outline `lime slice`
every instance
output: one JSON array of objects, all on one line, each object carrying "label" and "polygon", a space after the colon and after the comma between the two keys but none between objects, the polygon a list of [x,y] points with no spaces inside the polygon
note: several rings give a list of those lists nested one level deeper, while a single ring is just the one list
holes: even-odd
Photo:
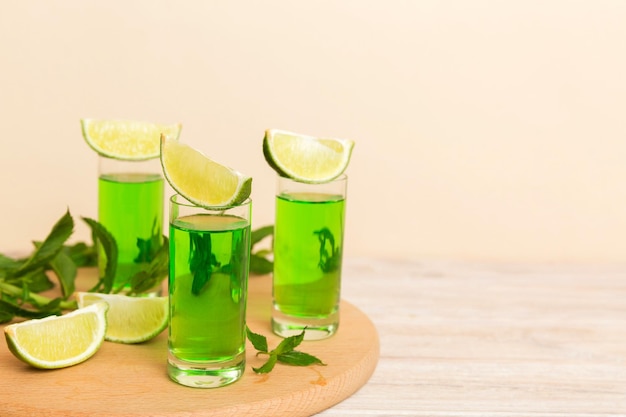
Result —
[{"label": "lime slice", "polygon": [[274,129],[270,129],[265,132],[263,143],[263,151],[266,161],[279,175],[302,182],[315,183],[329,182],[342,174],[346,169],[349,163],[354,144],[353,140],[330,138],[320,138]]},{"label": "lime slice", "polygon": [[115,159],[128,160],[145,160],[159,157],[161,134],[177,140],[182,128],[181,124],[157,124],[137,121],[80,119],[81,123],[83,136],[88,145],[100,155]]},{"label": "lime slice", "polygon": [[67,367],[83,362],[95,354],[102,344],[107,327],[105,314],[108,307],[105,303],[98,303],[88,307],[79,309],[62,316],[51,316],[41,319],[34,319],[6,326],[4,330],[7,343],[10,350],[17,358],[37,368],[51,369]]},{"label": "lime slice", "polygon": [[84,307],[104,301],[109,307],[107,314],[107,326],[105,340],[113,342],[129,344],[142,342],[152,339],[160,333],[167,327],[169,314],[167,297],[134,297],[118,294],[107,294],[83,292],[76,292],[78,306]]},{"label": "lime slice", "polygon": [[161,162],[165,177],[174,190],[191,202],[199,206],[210,208],[232,206],[243,202],[250,196],[252,178],[214,161],[190,146],[164,136],[161,143]]}]

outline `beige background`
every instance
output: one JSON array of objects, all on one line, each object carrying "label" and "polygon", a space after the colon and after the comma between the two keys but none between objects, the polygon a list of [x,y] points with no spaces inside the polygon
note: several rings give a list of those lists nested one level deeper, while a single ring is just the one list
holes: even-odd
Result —
[{"label": "beige background", "polygon": [[[3,137],[0,141],[0,253],[28,249],[32,239],[42,239],[68,206],[74,216],[96,217],[96,155],[83,143],[78,122],[81,117],[183,122],[182,140],[223,162],[253,176],[254,225],[273,223],[274,174],[262,158],[261,143],[264,130],[271,127],[353,139],[357,142],[348,173],[350,177],[346,252],[348,256],[554,261],[623,261],[626,257],[626,2],[605,0],[499,1],[322,0],[310,1],[83,1],[0,1],[0,117]],[[72,240],[88,240],[87,228],[79,220]]]}]

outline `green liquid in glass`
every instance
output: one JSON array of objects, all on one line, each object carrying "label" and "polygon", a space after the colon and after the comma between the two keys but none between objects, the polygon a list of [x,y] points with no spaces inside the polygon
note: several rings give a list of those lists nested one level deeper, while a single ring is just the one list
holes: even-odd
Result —
[{"label": "green liquid in glass", "polygon": [[125,173],[119,174],[102,175],[99,179],[99,221],[113,236],[117,242],[119,254],[117,270],[114,287],[118,287],[126,283],[129,278],[144,267],[151,259],[151,255],[155,253],[162,244],[162,234],[164,179],[158,174],[147,174]]},{"label": "green liquid in glass", "polygon": [[250,223],[240,217],[198,214],[179,218],[170,223],[170,277],[169,284],[170,306],[169,351],[179,360],[198,363],[230,361],[245,352],[245,321],[250,242]]},{"label": "green liquid in glass", "polygon": [[274,246],[273,293],[275,308],[288,315],[299,317],[325,317],[337,311],[340,295],[340,285],[345,201],[341,196],[337,196],[309,193],[277,195]]}]

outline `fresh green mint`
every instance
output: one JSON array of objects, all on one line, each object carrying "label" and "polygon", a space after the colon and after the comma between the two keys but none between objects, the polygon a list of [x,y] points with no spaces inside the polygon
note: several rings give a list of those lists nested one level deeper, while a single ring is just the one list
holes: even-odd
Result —
[{"label": "fresh green mint", "polygon": [[[254,274],[262,275],[270,273],[273,271],[273,262],[269,259],[272,253],[271,249],[261,249],[255,251],[251,249],[250,262],[250,272]],[[269,226],[264,226],[252,231],[251,236],[251,245],[252,249],[261,241],[272,236],[274,232],[274,225],[267,225]]]},{"label": "fresh green mint", "polygon": [[277,363],[281,363],[294,366],[307,366],[315,364],[325,366],[326,364],[322,362],[319,358],[307,353],[295,350],[295,349],[304,339],[306,329],[297,335],[284,338],[277,347],[270,351],[268,346],[267,337],[253,332],[246,326],[246,331],[248,339],[257,351],[257,356],[262,355],[268,355],[268,360],[260,367],[256,368],[252,368],[255,373],[260,374],[265,374],[271,372]]},{"label": "fresh green mint", "polygon": [[[14,317],[30,319],[62,314],[64,311],[76,309],[77,303],[69,298],[75,293],[75,281],[79,267],[97,267],[98,250],[101,250],[106,261],[103,271],[97,282],[89,291],[94,292],[109,293],[114,291],[113,285],[118,264],[118,248],[115,239],[105,227],[94,219],[86,217],[80,217],[91,229],[92,245],[82,242],[70,245],[66,243],[74,229],[74,221],[69,210],[56,222],[46,238],[42,241],[34,241],[34,250],[28,257],[16,258],[0,254],[0,323],[10,322]],[[158,237],[154,234],[148,239],[138,239],[137,244],[140,251],[139,261],[148,262],[144,268],[129,279],[129,295],[139,295],[152,289],[168,276],[169,266],[168,237],[162,236],[160,246]],[[250,263],[250,272],[254,274],[266,274],[272,271],[271,250],[259,250],[251,252]],[[265,226],[251,232],[251,247],[273,234],[273,226]],[[39,294],[56,286],[60,288],[61,295],[53,299]],[[200,291],[204,280],[200,279],[196,285]],[[201,259],[200,263],[211,263],[211,260]],[[197,247],[200,253],[204,248]]]},{"label": "fresh green mint", "polygon": [[[74,229],[74,221],[69,210],[56,222],[44,241],[35,241],[33,254],[24,258],[13,258],[0,253],[0,323],[9,322],[15,317],[30,319],[41,318],[51,315],[61,315],[63,311],[77,309],[77,303],[69,298],[75,291],[75,281],[79,267],[92,267],[97,265],[98,244],[102,249],[106,258],[106,265],[102,276],[90,291],[108,293],[112,291],[117,266],[118,250],[115,240],[105,227],[93,219],[83,217],[82,219],[91,229],[93,245],[88,245],[82,242],[72,245],[66,243]],[[167,238],[163,237],[165,243],[154,255],[147,267],[131,278],[130,294],[138,295],[150,289],[167,276],[169,264],[169,256],[167,248]],[[51,298],[39,294],[56,286],[61,290],[61,297]],[[53,282],[50,278],[58,280]]]},{"label": "fresh green mint", "polygon": [[134,261],[136,263],[148,263],[153,260],[163,245],[161,227],[157,223],[156,217],[153,221],[151,233],[150,237],[146,239],[137,237],[136,244],[139,252]]},{"label": "fresh green mint", "polygon": [[[162,236],[162,243],[157,251],[152,253],[149,259],[149,263],[145,267],[130,278],[130,289],[126,290],[128,295],[140,295],[154,289],[159,284],[169,275],[169,242],[167,237]],[[117,292],[121,291],[123,287],[120,287]]]},{"label": "fresh green mint", "polygon": [[83,218],[83,219],[91,229],[93,245],[97,246],[98,243],[103,250],[106,261],[104,269],[104,275],[100,276],[98,281],[94,287],[90,289],[90,292],[110,293],[113,287],[113,285],[117,268],[118,254],[118,249],[116,241],[110,232],[102,225],[95,220],[88,218]]},{"label": "fresh green mint", "polygon": [[153,235],[148,239],[137,239],[137,246],[140,252],[139,257],[134,261],[148,263],[145,267],[129,278],[127,283],[121,283],[114,290],[114,284],[118,260],[118,248],[115,239],[103,225],[90,218],[82,218],[91,228],[94,245],[99,245],[104,253],[105,262],[104,273],[94,287],[89,292],[109,293],[113,292],[118,293],[125,290],[128,295],[139,295],[149,291],[154,288],[168,276],[169,268],[169,257],[168,240],[166,236],[159,237],[155,235],[156,231],[160,232],[160,228],[153,227]]},{"label": "fresh green mint", "polygon": [[325,274],[337,270],[341,267],[341,250],[335,246],[335,240],[331,231],[327,228],[323,228],[313,233],[318,237],[320,244],[318,265]]},{"label": "fresh green mint", "polygon": [[[74,222],[68,210],[55,224],[46,238],[41,242],[35,242],[35,248],[32,254],[26,258],[16,259],[4,255],[0,255],[0,322],[6,322],[12,320],[16,316],[27,318],[39,318],[51,315],[61,315],[63,310],[76,308],[76,302],[67,300],[73,292],[76,268],[71,266],[72,260],[72,248],[64,244],[74,230]],[[46,272],[53,269],[58,280],[62,292],[62,296],[53,299],[37,294],[55,286]]]},{"label": "fresh green mint", "polygon": [[215,268],[220,268],[220,264],[212,251],[211,233],[190,234],[190,252],[189,267],[190,271],[193,275],[192,288],[193,295],[199,295],[203,290],[209,281]]}]

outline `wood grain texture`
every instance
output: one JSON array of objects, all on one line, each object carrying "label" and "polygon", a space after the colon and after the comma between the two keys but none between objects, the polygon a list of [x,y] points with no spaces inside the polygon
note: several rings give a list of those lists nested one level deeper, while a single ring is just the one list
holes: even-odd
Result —
[{"label": "wood grain texture", "polygon": [[[626,265],[569,265],[396,261],[369,259],[348,259],[344,264],[343,281],[344,319],[350,320],[351,306],[356,306],[375,324],[380,340],[380,356],[374,373],[365,385],[352,395],[318,414],[322,417],[361,416],[503,417],[607,417],[626,416]],[[0,416],[46,416],[40,413],[21,409],[7,415],[7,400],[19,394],[46,411],[46,404],[79,401],[93,402],[106,410],[94,415],[120,415],[113,411],[124,410],[124,402],[140,416],[164,415],[171,398],[181,396],[186,404],[171,416],[201,416],[229,395],[235,395],[237,384],[247,383],[244,397],[259,395],[258,385],[273,384],[272,390],[284,390],[297,383],[313,387],[297,399],[274,396],[261,408],[233,409],[232,414],[273,416],[273,410],[291,408],[289,413],[304,415],[308,412],[299,407],[299,401],[333,403],[325,397],[333,394],[314,384],[318,376],[313,370],[297,370],[283,378],[291,369],[282,367],[266,381],[250,373],[234,386],[208,392],[192,390],[169,383],[164,375],[165,353],[156,345],[130,346],[120,350],[108,345],[92,359],[74,368],[44,373],[26,367],[5,352],[6,347],[0,342]],[[115,363],[124,363],[132,355],[135,366],[118,367],[125,375],[91,372],[105,355]],[[106,394],[112,384],[123,385],[133,381],[134,398],[120,391],[114,396]],[[269,316],[269,305],[251,304],[262,328]],[[21,374],[19,380],[6,380],[7,366]],[[160,397],[151,391],[167,385],[170,395]],[[305,349],[317,353],[314,342],[310,342]],[[79,385],[68,374],[80,373]],[[163,409],[152,415],[152,402]],[[331,366],[317,369],[326,377]],[[138,362],[135,350],[148,357]],[[82,383],[96,385],[85,393]],[[361,366],[367,369],[373,365],[366,361]],[[259,331],[269,335],[268,327]],[[359,343],[371,343],[365,337]],[[51,392],[61,397],[51,399]],[[145,371],[146,361],[152,368]]]},{"label": "wood grain texture", "polygon": [[363,259],[353,259],[345,263],[342,294],[345,299],[358,306],[371,318],[379,332],[381,347],[379,363],[370,381],[350,398],[319,414],[324,417],[357,416],[511,417],[605,417],[626,416],[626,265],[577,265],[394,261]]},{"label": "wood grain texture", "polygon": [[[379,344],[377,332],[371,321],[359,309],[347,302],[341,302],[341,327],[336,335],[324,341],[303,342],[300,349],[317,356],[326,362],[328,366],[296,367],[277,365],[270,375],[260,376],[253,373],[250,366],[260,366],[264,359],[255,357],[253,348],[248,343],[246,372],[239,382],[217,389],[196,389],[181,386],[169,380],[166,373],[167,337],[166,331],[147,343],[135,345],[125,345],[106,342],[92,358],[77,366],[56,370],[40,370],[32,368],[13,357],[4,342],[0,342],[0,417],[100,417],[105,416],[128,417],[151,416],[155,417],[249,416],[309,416],[325,409],[348,397],[366,383],[376,366],[379,352]],[[253,331],[267,335],[270,346],[274,346],[281,340],[271,334],[270,326],[271,280],[269,276],[250,278],[248,314],[248,324]],[[95,279],[94,270],[81,270],[81,281]]]}]

